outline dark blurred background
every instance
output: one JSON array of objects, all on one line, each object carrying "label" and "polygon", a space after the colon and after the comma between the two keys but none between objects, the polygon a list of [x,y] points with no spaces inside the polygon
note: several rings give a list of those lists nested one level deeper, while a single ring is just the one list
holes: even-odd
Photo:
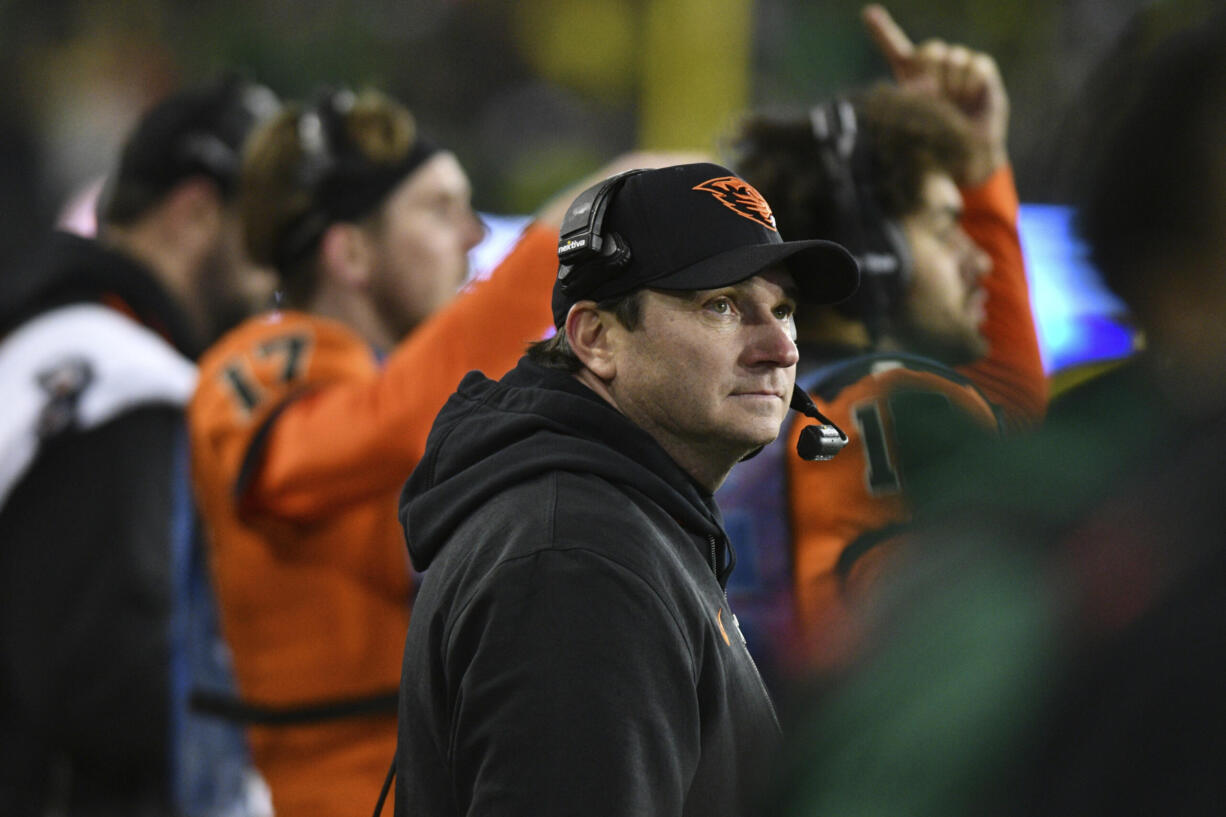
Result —
[{"label": "dark blurred background", "polygon": [[[290,97],[307,95],[321,83],[371,84],[392,92],[414,109],[424,128],[456,151],[474,179],[477,208],[494,213],[529,212],[550,192],[626,148],[710,148],[733,114],[747,106],[792,107],[884,75],[887,68],[863,32],[853,0],[265,0],[0,0],[0,261],[7,261],[51,224],[68,201],[109,167],[123,134],[144,108],[172,88],[236,67]],[[916,41],[936,36],[993,53],[999,63],[1014,103],[1010,139],[1022,199],[1036,202],[1063,201],[1070,134],[1085,126],[1078,99],[1088,74],[1142,0],[897,0],[886,5]]]}]

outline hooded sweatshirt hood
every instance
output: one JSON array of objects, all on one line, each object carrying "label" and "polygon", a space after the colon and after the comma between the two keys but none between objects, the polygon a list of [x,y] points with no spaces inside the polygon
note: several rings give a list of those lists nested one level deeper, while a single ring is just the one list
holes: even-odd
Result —
[{"label": "hooded sweatshirt hood", "polygon": [[180,352],[194,361],[203,350],[202,342],[183,309],[157,279],[153,271],[132,257],[99,241],[56,230],[44,245],[13,273],[0,292],[0,337],[34,316],[58,307],[78,303],[103,303],[113,306],[118,302],[135,320],[166,338]]},{"label": "hooded sweatshirt hood", "polygon": [[508,488],[546,472],[558,470],[592,474],[651,498],[683,527],[723,548],[727,546],[719,513],[711,494],[698,485],[648,434],[568,373],[544,367],[525,358],[498,383],[477,372],[470,372],[440,412],[428,439],[426,452],[401,493],[400,516],[414,568],[425,571],[455,528],[486,501]]},{"label": "hooded sweatshirt hood", "polygon": [[770,767],[779,732],[769,695],[738,631],[721,584],[731,560],[714,500],[646,433],[571,375],[522,359],[499,383],[470,372],[436,420],[424,455],[402,494],[401,514],[414,567],[426,572],[416,594],[405,646],[399,716],[397,810],[453,817],[471,813],[712,815],[720,817],[750,813]]}]

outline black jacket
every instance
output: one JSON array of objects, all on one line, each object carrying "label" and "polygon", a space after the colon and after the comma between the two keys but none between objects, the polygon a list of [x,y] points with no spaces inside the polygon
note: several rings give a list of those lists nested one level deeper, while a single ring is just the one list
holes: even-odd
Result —
[{"label": "black jacket", "polygon": [[[172,534],[175,525],[190,524],[189,496],[172,475],[187,473],[181,406],[172,400],[133,395],[134,405],[118,409],[96,424],[81,421],[98,388],[125,388],[124,373],[103,377],[102,369],[122,353],[97,337],[81,336],[66,356],[8,358],[0,374],[10,409],[18,389],[35,397],[48,373],[58,370],[64,378],[33,421],[35,445],[0,505],[0,814],[40,813],[57,802],[71,814],[159,814],[170,809],[170,673]],[[0,351],[33,319],[70,304],[115,304],[169,342],[149,336],[156,360],[169,361],[181,395],[199,345],[182,313],[144,267],[96,242],[58,233],[38,258],[9,278],[12,287],[0,309]],[[9,427],[19,419],[6,411],[2,439],[9,441],[29,426]],[[139,353],[128,371],[149,371]],[[141,352],[141,330],[134,329],[134,351]]]},{"label": "black jacket", "polygon": [[779,731],[772,705],[734,622],[721,586],[732,561],[715,502],[645,433],[571,376],[524,360],[498,384],[470,372],[435,421],[425,456],[405,487],[400,510],[414,567],[426,571],[407,639],[402,685],[396,806],[401,815],[733,815],[751,812],[756,785]]}]

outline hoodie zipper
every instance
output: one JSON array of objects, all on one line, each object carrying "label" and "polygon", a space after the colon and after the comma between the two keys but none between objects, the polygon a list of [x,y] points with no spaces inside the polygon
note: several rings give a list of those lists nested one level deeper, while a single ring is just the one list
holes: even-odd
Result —
[{"label": "hoodie zipper", "polygon": [[[772,718],[777,730],[782,731],[780,723],[773,699],[762,678],[760,670],[752,654],[749,650],[735,614],[728,603],[726,589],[721,588],[725,602],[728,606],[733,625],[740,640],[742,647],[752,666],[761,691],[768,705]],[[711,565],[713,572],[718,579],[717,544],[715,534],[707,534],[708,539]]]}]

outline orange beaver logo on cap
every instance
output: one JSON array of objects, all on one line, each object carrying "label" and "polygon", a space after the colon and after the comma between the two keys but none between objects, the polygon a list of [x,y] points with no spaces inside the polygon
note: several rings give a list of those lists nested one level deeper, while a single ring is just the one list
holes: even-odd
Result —
[{"label": "orange beaver logo on cap", "polygon": [[701,190],[712,194],[724,205],[739,215],[749,219],[777,232],[774,217],[767,202],[757,190],[742,179],[735,176],[725,176],[708,180],[694,187],[693,190]]}]

